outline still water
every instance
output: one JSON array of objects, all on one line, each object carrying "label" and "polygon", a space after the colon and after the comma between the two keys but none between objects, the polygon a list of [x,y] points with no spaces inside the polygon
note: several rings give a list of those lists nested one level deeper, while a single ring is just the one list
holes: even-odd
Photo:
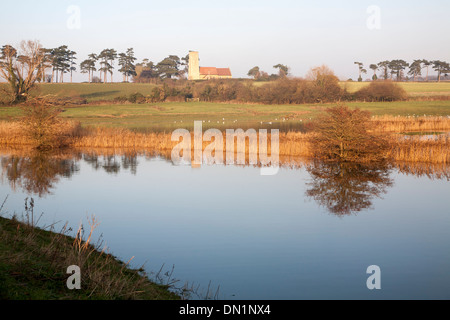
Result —
[{"label": "still water", "polygon": [[[134,255],[132,267],[144,266],[148,272],[174,269],[173,278],[199,286],[199,291],[219,288],[219,299],[450,299],[450,167],[409,166],[371,167],[304,162],[283,166],[275,176],[260,176],[260,168],[249,166],[175,166],[168,160],[147,155],[101,155],[92,152],[60,155],[18,154],[5,152],[1,154],[1,200],[8,196],[1,215],[23,214],[25,197],[34,197],[36,215],[43,214],[39,222],[42,226],[57,222],[61,226],[66,222],[75,228],[93,214],[101,223],[96,232],[103,237],[112,254],[127,262]],[[367,267],[377,265],[381,270],[381,290],[368,290],[366,283],[368,278]]]}]

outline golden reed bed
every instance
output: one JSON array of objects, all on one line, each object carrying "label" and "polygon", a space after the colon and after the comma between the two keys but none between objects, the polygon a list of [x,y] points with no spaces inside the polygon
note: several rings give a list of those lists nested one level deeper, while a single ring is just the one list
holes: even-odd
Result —
[{"label": "golden reed bed", "polygon": [[450,131],[450,116],[395,116],[385,115],[383,116],[377,116],[372,118],[372,122],[374,126],[378,132],[391,133],[414,132],[429,132],[446,131]]},{"label": "golden reed bed", "polygon": [[[372,119],[376,131],[385,134],[389,141],[390,149],[389,154],[391,159],[397,161],[435,163],[446,164],[450,163],[450,135],[439,135],[425,140],[423,136],[405,136],[397,133],[416,131],[427,132],[450,132],[450,117],[406,117],[380,116]],[[131,149],[169,155],[171,151],[179,142],[171,140],[171,134],[157,133],[138,133],[125,129],[101,128],[81,128],[78,124],[66,122],[61,129],[70,146],[76,149],[96,148],[109,149]],[[279,158],[313,157],[310,140],[314,133],[289,132],[285,133],[281,132],[279,136]],[[19,147],[30,146],[31,142],[18,122],[0,122],[0,146]],[[250,149],[246,143],[246,154],[258,153],[257,147]],[[211,143],[207,141],[203,141],[203,149]],[[270,134],[268,140],[268,150],[270,150]]]}]

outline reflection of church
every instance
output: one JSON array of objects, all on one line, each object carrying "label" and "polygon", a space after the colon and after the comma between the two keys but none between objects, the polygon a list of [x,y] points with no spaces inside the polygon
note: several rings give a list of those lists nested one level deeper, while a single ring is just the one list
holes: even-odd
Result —
[{"label": "reflection of church", "polygon": [[189,51],[189,67],[188,80],[197,80],[220,79],[231,79],[232,75],[229,68],[204,67],[199,67],[199,53],[194,51]]}]

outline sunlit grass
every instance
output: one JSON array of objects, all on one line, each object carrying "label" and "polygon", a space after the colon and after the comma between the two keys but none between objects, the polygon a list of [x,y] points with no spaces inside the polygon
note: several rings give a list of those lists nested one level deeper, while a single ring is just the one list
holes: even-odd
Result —
[{"label": "sunlit grass", "polygon": [[[396,84],[401,86],[409,95],[414,96],[442,95],[450,95],[450,82],[439,82],[441,83],[433,82],[400,82]],[[370,82],[340,82],[341,86],[347,89],[351,94],[370,84]]]},{"label": "sunlit grass", "polygon": [[[31,93],[32,96],[43,95],[54,95],[58,97],[77,97],[84,98],[91,102],[103,100],[112,100],[116,97],[125,95],[129,95],[133,93],[139,92],[145,95],[149,95],[154,87],[154,84],[135,83],[109,83],[105,84],[101,83],[47,83],[45,84],[37,84]],[[7,85],[3,83],[0,83],[0,87]],[[2,100],[0,96],[0,103]]]},{"label": "sunlit grass", "polygon": [[[275,128],[283,131],[300,130],[305,122],[313,119],[326,108],[337,104],[274,105],[242,104],[195,102],[184,103],[176,102],[169,103],[84,105],[69,107],[65,107],[61,116],[67,119],[79,121],[83,127],[89,126],[117,128],[125,128],[145,132],[151,131],[158,132],[169,132],[179,128],[193,129],[194,121],[202,121],[203,129],[214,128],[222,129],[229,128]],[[352,108],[359,108],[370,111],[374,115],[380,116],[384,115],[413,117],[426,115],[431,116],[445,116],[450,115],[450,100],[446,101],[413,101],[391,102],[375,102],[371,103],[351,102],[345,104]],[[2,106],[0,110],[0,120],[14,121],[19,119],[21,112],[18,107]]]}]

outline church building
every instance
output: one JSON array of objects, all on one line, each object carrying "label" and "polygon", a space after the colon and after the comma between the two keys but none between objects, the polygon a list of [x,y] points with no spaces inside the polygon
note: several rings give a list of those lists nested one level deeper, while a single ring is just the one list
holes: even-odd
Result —
[{"label": "church building", "polygon": [[220,79],[231,79],[232,75],[229,68],[204,67],[199,67],[199,53],[194,51],[189,51],[189,63],[188,80],[197,80]]}]

